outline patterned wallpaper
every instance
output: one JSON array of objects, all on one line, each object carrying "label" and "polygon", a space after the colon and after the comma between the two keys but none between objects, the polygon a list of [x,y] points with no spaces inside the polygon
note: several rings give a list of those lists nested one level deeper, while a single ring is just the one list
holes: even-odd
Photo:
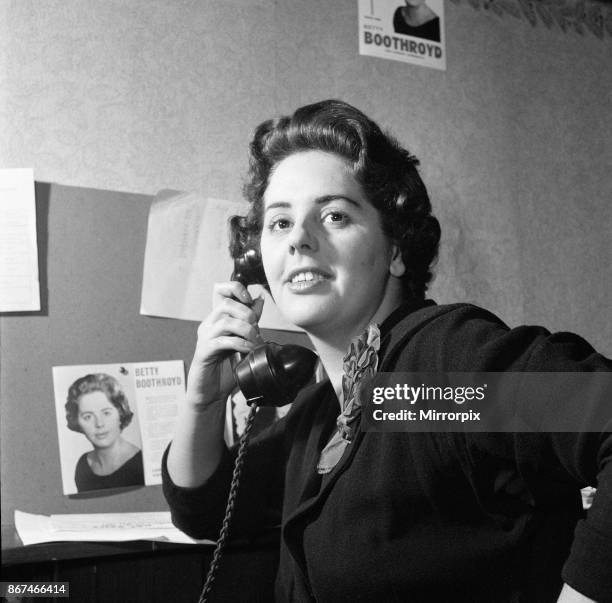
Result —
[{"label": "patterned wallpaper", "polygon": [[[589,33],[601,39],[606,35],[612,37],[612,7],[607,0],[467,0],[468,4],[475,9],[489,11],[499,17],[509,17],[517,19],[525,19],[533,26],[541,24],[548,28],[558,28],[565,33],[571,33],[582,35]],[[457,4],[465,0],[451,0]]]},{"label": "patterned wallpaper", "polygon": [[611,37],[568,35],[559,27],[532,26],[527,19],[501,15],[483,2],[460,0],[446,3],[447,72],[358,55],[357,0],[259,0],[218,2],[195,0],[0,0],[0,161],[6,167],[34,166],[37,180],[151,194],[161,188],[186,189],[221,198],[239,199],[250,132],[261,120],[323,97],[340,97],[360,107],[397,135],[422,160],[422,171],[443,226],[443,245],[432,296],[441,302],[467,300],[489,307],[511,323],[538,322],[555,329],[576,329],[612,354],[609,233],[612,225],[610,188],[612,102]]}]

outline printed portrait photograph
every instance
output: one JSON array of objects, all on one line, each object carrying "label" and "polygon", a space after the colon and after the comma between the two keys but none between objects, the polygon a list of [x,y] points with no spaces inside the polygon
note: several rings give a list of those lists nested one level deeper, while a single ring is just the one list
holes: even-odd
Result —
[{"label": "printed portrait photograph", "polygon": [[132,487],[144,485],[142,447],[135,404],[135,396],[131,380],[120,372],[125,368],[117,366],[116,370],[108,371],[110,364],[102,367],[53,367],[58,437],[63,489],[64,494],[80,494],[86,492]]}]

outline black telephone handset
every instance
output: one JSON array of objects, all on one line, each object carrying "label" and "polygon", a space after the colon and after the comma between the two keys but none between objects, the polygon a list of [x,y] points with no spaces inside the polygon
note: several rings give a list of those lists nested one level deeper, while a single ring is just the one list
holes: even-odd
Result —
[{"label": "black telephone handset", "polygon": [[[236,382],[250,406],[255,403],[260,406],[281,406],[291,403],[299,392],[308,382],[314,373],[318,356],[310,349],[293,344],[282,345],[272,342],[268,342],[257,347],[238,362],[233,369]],[[265,284],[266,280],[259,254],[256,250],[252,249],[234,259],[234,271],[231,278],[242,283],[245,287],[251,284]]]},{"label": "black telephone handset", "polygon": [[[239,360],[233,367],[234,377],[237,385],[244,395],[251,409],[239,445],[223,523],[203,588],[198,603],[205,603],[208,599],[220,560],[228,535],[250,431],[259,406],[282,406],[292,402],[301,388],[306,385],[314,373],[318,357],[312,350],[298,345],[280,345],[273,342],[268,342],[257,347],[244,357],[238,353]],[[267,284],[259,252],[252,248],[234,258],[234,271],[231,278],[242,283],[245,287],[251,284]]]}]

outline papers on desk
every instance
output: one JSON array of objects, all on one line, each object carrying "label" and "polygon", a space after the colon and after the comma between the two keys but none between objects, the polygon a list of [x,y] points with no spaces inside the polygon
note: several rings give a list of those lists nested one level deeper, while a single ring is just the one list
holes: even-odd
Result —
[{"label": "papers on desk", "polygon": [[17,532],[24,545],[48,542],[71,541],[107,541],[119,542],[135,540],[147,540],[180,543],[214,543],[209,540],[196,540],[189,537],[172,525],[169,512],[113,513],[45,515],[32,514],[15,510],[14,520]]},{"label": "papers on desk", "polygon": [[[234,215],[245,215],[249,209],[245,203],[202,197],[193,193],[163,190],[156,195],[149,212],[140,314],[196,321],[203,321],[212,309],[212,295],[214,283],[228,281],[233,271],[233,264],[229,251],[229,218]],[[259,325],[264,328],[297,331],[301,330],[285,320],[264,288],[260,286],[250,286],[250,290],[253,296],[264,294],[265,302]]]},{"label": "papers on desk", "polygon": [[32,169],[2,169],[0,173],[0,312],[35,311],[40,310],[40,301],[34,181]]}]

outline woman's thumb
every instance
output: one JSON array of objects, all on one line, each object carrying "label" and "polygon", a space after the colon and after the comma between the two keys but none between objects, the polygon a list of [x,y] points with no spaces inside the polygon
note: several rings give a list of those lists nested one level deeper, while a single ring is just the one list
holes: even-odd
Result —
[{"label": "woman's thumb", "polygon": [[259,321],[262,313],[265,300],[263,294],[260,294],[253,302],[252,306],[252,310],[253,310],[257,318],[257,321]]}]

